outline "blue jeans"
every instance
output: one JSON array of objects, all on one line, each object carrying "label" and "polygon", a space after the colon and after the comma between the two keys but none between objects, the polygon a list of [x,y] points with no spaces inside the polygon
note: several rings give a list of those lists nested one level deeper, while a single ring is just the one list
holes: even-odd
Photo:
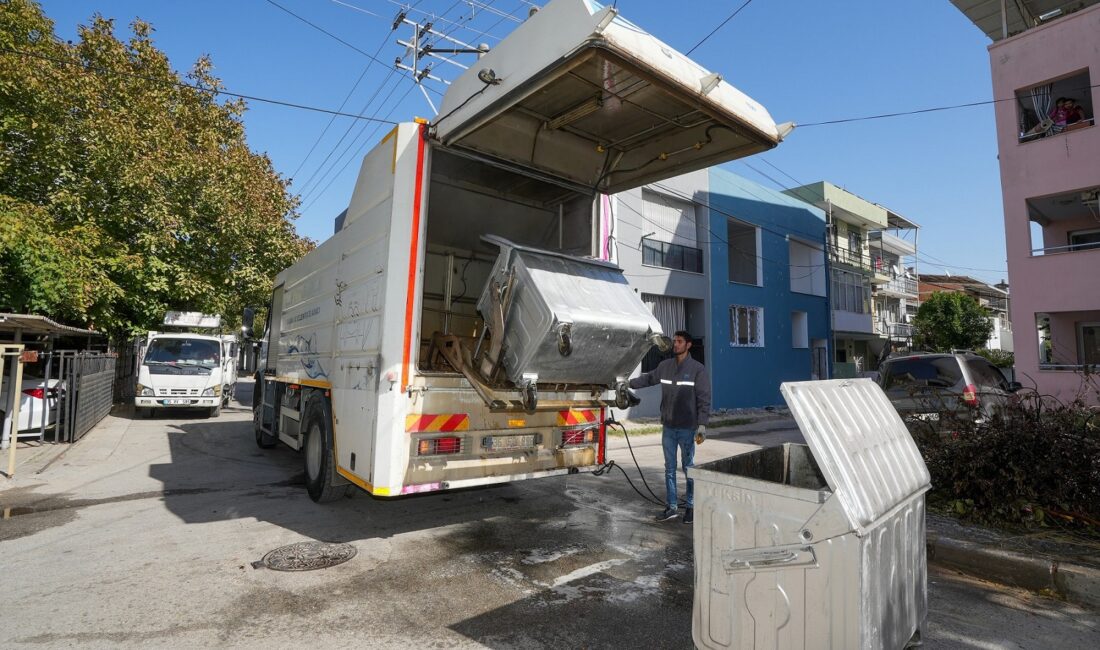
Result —
[{"label": "blue jeans", "polygon": [[[683,467],[686,475],[686,468],[693,465],[695,447],[694,438],[695,430],[685,428],[672,428],[664,426],[662,436],[662,443],[664,458],[666,489],[668,508],[677,509],[676,469],[677,449],[679,448]],[[693,479],[687,479],[687,488],[685,502],[685,507],[693,509]]]}]

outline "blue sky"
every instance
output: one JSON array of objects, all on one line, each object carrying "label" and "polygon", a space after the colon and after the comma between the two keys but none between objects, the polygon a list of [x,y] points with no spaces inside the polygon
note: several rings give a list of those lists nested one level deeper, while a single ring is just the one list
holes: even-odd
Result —
[{"label": "blue sky", "polygon": [[[777,121],[813,122],[992,100],[986,37],[946,0],[754,0],[691,56],[766,106]],[[768,187],[787,187],[825,179],[921,224],[919,264],[922,272],[966,274],[994,282],[1006,277],[1002,209],[992,105],[920,115],[797,129],[778,149],[725,167]],[[136,16],[153,23],[155,41],[179,70],[186,70],[198,56],[209,54],[227,90],[332,109],[359,114],[373,94],[367,113],[399,120],[433,116],[430,107],[411,82],[358,52],[307,25],[264,0],[190,0],[186,2],[135,0],[42,0],[61,37],[68,40],[95,12],[116,20],[120,37],[129,36],[128,23]],[[331,235],[333,217],[347,206],[361,155],[384,133],[371,124],[338,117],[320,141],[330,116],[251,101],[245,119],[250,146],[267,153],[303,196],[298,232],[320,240]],[[385,63],[402,52],[395,39],[408,37],[407,28],[390,33],[398,3],[388,0],[274,0]],[[681,51],[687,51],[730,14],[742,1],[694,2],[623,0],[617,3],[623,15]],[[510,31],[532,3],[521,0],[411,0],[413,19],[435,14],[435,26],[467,42],[493,44]],[[460,70],[437,68],[452,79]]]}]

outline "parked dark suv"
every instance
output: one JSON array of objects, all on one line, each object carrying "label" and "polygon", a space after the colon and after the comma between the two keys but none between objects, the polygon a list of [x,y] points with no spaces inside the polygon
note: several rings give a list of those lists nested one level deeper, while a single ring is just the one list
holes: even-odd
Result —
[{"label": "parked dark suv", "polygon": [[[1021,386],[1017,383],[1008,381],[999,369],[986,359],[971,352],[917,354],[887,359],[880,368],[880,383],[889,398],[911,430],[922,428],[930,431],[951,432],[961,422],[980,424],[998,410],[1005,408],[1013,400],[1013,395]],[[917,423],[925,423],[926,427],[913,426]]]}]

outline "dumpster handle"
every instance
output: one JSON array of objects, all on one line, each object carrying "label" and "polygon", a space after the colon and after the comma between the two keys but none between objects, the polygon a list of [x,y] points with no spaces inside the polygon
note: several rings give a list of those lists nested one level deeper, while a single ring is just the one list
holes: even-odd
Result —
[{"label": "dumpster handle", "polygon": [[801,547],[789,548],[752,549],[747,551],[726,552],[721,555],[726,573],[733,573],[741,571],[775,570],[791,568],[817,566],[816,556],[812,547]]}]

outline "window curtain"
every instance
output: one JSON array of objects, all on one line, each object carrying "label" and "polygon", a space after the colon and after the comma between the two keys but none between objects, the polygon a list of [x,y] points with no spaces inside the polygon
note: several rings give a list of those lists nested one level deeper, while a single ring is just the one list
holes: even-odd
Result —
[{"label": "window curtain", "polygon": [[665,335],[671,338],[676,331],[686,330],[686,324],[685,303],[683,298],[653,295],[642,293],[642,300],[651,311],[661,325]]},{"label": "window curtain", "polygon": [[[1031,89],[1029,94],[1037,117],[1040,123],[1048,119],[1052,108],[1052,84],[1045,84]],[[1051,131],[1051,127],[1047,127],[1047,132]]]}]

